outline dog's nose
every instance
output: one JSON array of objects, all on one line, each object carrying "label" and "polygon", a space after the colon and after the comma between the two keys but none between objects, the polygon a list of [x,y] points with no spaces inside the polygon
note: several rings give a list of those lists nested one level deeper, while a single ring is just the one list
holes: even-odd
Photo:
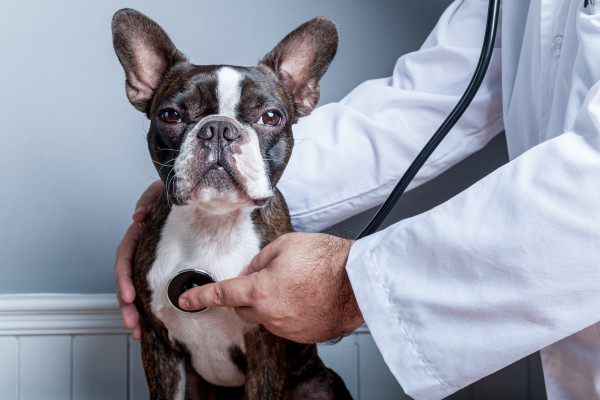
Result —
[{"label": "dog's nose", "polygon": [[238,131],[233,124],[229,123],[231,122],[217,120],[207,122],[204,126],[202,126],[197,135],[200,139],[206,140],[219,139],[223,139],[230,142],[238,139],[240,135]]}]

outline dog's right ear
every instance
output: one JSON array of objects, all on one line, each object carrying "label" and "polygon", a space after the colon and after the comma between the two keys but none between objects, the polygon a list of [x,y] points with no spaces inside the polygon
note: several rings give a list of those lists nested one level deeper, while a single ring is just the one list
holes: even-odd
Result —
[{"label": "dog's right ear", "polygon": [[128,99],[135,108],[147,114],[149,113],[149,106],[155,90],[158,86],[166,72],[175,64],[186,60],[185,56],[178,51],[162,28],[152,20],[139,12],[131,9],[123,9],[115,13],[112,22],[113,43],[115,51],[126,75],[126,91]]}]

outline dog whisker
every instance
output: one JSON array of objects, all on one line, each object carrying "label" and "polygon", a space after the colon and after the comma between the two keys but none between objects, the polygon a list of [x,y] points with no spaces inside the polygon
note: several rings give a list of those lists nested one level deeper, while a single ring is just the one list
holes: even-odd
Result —
[{"label": "dog whisker", "polygon": [[174,166],[174,161],[175,163],[176,158],[169,160],[164,163],[161,163],[157,161],[153,160],[150,160],[155,164],[157,164],[163,166]]}]

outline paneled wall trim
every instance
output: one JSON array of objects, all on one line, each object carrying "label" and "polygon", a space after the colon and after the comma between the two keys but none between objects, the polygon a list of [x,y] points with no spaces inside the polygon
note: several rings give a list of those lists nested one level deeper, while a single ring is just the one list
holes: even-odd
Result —
[{"label": "paneled wall trim", "polygon": [[125,334],[129,332],[124,326],[118,310],[118,304],[114,294],[17,294],[15,295],[0,295],[0,336],[52,335],[71,334]]},{"label": "paneled wall trim", "polygon": [[[12,295],[0,295],[0,399],[30,400],[45,399],[149,399],[141,361],[139,342],[132,339],[128,330],[124,329],[115,294],[16,294]],[[319,345],[319,353],[326,364],[340,374],[355,399],[406,399],[400,387],[387,368],[366,327],[362,327],[335,345]]]}]

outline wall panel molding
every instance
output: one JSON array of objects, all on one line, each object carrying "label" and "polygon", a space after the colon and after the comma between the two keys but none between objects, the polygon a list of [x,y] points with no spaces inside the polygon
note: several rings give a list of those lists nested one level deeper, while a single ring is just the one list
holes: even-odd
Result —
[{"label": "wall panel molding", "polygon": [[126,334],[130,332],[123,325],[119,310],[118,303],[114,294],[12,294],[10,295],[0,295],[0,336],[53,335],[78,334]]}]

